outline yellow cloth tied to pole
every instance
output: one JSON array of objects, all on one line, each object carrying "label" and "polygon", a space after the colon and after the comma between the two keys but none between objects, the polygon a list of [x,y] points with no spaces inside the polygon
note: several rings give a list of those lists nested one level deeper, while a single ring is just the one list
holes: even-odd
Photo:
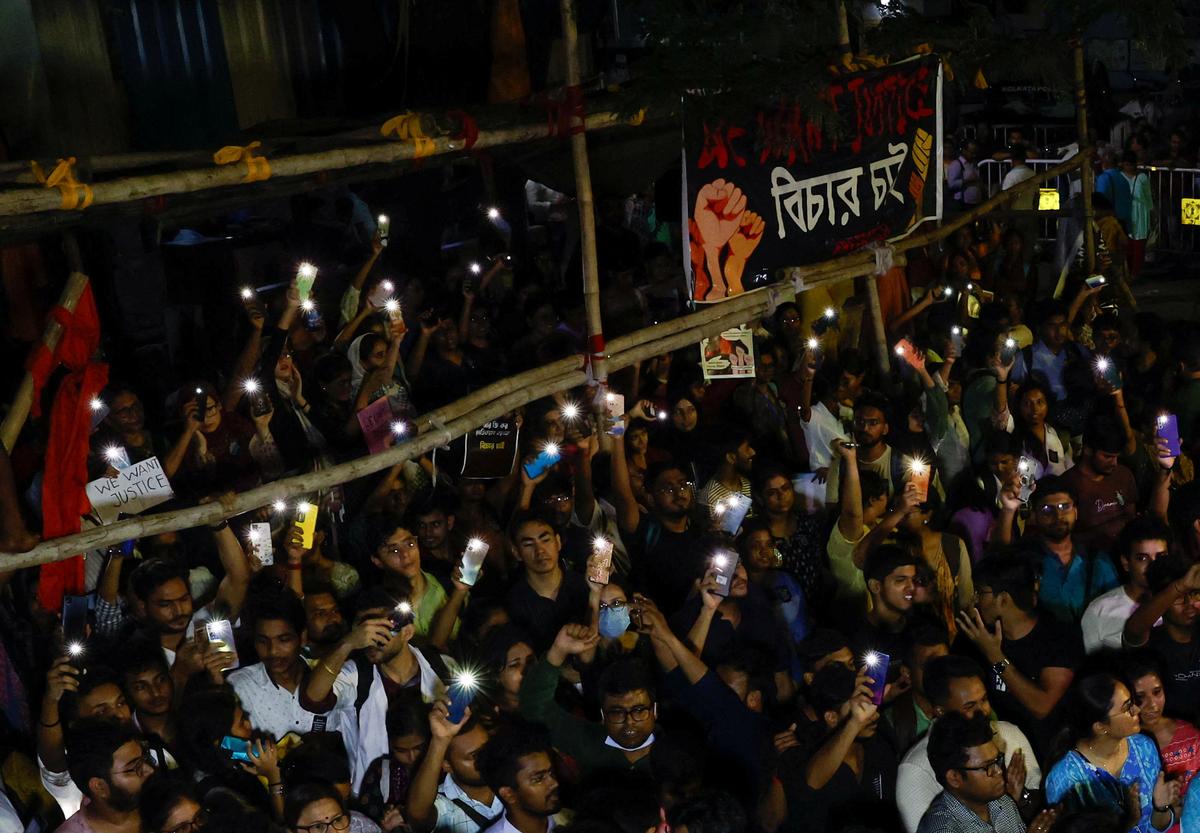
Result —
[{"label": "yellow cloth tied to pole", "polygon": [[92,204],[94,197],[93,190],[89,185],[79,182],[76,177],[74,168],[76,157],[60,158],[55,168],[47,176],[36,161],[29,162],[35,179],[47,189],[56,188],[60,190],[62,201],[61,206],[62,210],[84,210]]},{"label": "yellow cloth tied to pole", "polygon": [[240,162],[245,163],[247,172],[244,182],[248,183],[266,180],[271,177],[271,169],[269,161],[263,157],[254,155],[254,151],[261,147],[261,141],[255,141],[244,147],[236,146],[226,146],[214,153],[213,158],[215,164],[220,165],[236,164]]},{"label": "yellow cloth tied to pole", "polygon": [[408,112],[385,121],[380,130],[382,136],[388,137],[394,135],[398,140],[411,142],[414,146],[414,158],[419,159],[432,155],[436,149],[434,140],[426,136],[423,131],[420,113]]}]

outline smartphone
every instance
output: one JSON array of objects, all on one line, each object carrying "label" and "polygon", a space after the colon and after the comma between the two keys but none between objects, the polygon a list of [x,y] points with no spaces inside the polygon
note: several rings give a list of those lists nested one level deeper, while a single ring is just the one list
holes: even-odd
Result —
[{"label": "smartphone", "polygon": [[266,415],[272,411],[272,405],[269,398],[257,380],[248,380],[245,384],[244,389],[250,401],[250,414],[255,417]]},{"label": "smartphone", "polygon": [[907,461],[907,468],[910,482],[915,483],[920,502],[924,504],[928,499],[929,487],[931,475],[931,465],[922,461],[910,458]]},{"label": "smartphone", "polygon": [[324,324],[324,319],[318,307],[314,304],[309,308],[303,311],[304,328],[309,331],[315,331],[321,329]]},{"label": "smartphone", "polygon": [[386,215],[380,214],[377,219],[377,229],[381,244],[384,248],[388,245],[390,226],[390,218]]},{"label": "smartphone", "polygon": [[448,689],[450,704],[448,710],[448,721],[456,724],[462,721],[466,709],[472,702],[479,685],[475,675],[465,671],[460,671],[454,675]]},{"label": "smartphone", "polygon": [[106,448],[104,454],[106,460],[116,471],[121,471],[131,466],[131,462],[126,447],[119,445],[114,445]]},{"label": "smartphone", "polygon": [[135,542],[132,538],[119,545],[121,553],[125,557],[132,557],[134,554]]},{"label": "smartphone", "polygon": [[310,299],[313,286],[317,276],[317,267],[309,263],[301,263],[297,269],[296,280],[296,284],[299,301],[302,303]]},{"label": "smartphone", "polygon": [[63,648],[70,659],[71,664],[77,667],[81,666],[87,637],[87,625],[89,606],[89,597],[85,595],[67,595],[63,596],[62,611]]},{"label": "smartphone", "polygon": [[907,339],[901,339],[895,346],[894,350],[895,354],[907,363],[910,363],[912,357],[915,353],[915,349],[911,342]]},{"label": "smartphone", "polygon": [[951,341],[955,355],[961,357],[965,346],[965,341],[968,331],[960,326],[953,326],[950,331],[950,335]]},{"label": "smartphone", "polygon": [[739,556],[735,549],[728,548],[719,550],[709,559],[709,569],[714,573],[718,588],[713,592],[725,598],[729,595],[734,574],[739,560]]},{"label": "smartphone", "polygon": [[1094,289],[1106,285],[1106,278],[1102,275],[1093,275],[1085,279],[1085,283],[1089,288]]},{"label": "smartphone", "polygon": [[529,479],[536,479],[555,465],[559,461],[561,454],[559,447],[552,443],[547,443],[534,460],[524,463],[524,469]]},{"label": "smartphone", "polygon": [[871,651],[864,656],[863,673],[872,679],[870,686],[873,703],[878,706],[882,705],[890,664],[890,655],[881,652]]},{"label": "smartphone", "polygon": [[208,643],[216,647],[218,651],[229,654],[233,662],[221,670],[228,671],[235,669],[239,666],[239,661],[234,640],[232,623],[227,619],[208,621],[205,625],[205,631]]},{"label": "smartphone", "polygon": [[1121,390],[1122,383],[1119,369],[1114,361],[1105,357],[1099,357],[1095,363],[1095,369],[1098,374],[1116,390]]},{"label": "smartphone", "polygon": [[720,528],[731,536],[735,536],[740,528],[744,519],[750,508],[752,500],[744,494],[738,493],[731,496],[724,501],[725,509],[720,515]]},{"label": "smartphone", "polygon": [[203,387],[196,387],[194,393],[194,400],[196,408],[196,420],[202,424],[205,420],[208,407],[208,395],[206,391]]},{"label": "smartphone", "polygon": [[270,523],[260,522],[250,523],[248,535],[252,553],[263,566],[274,565],[271,529]]},{"label": "smartphone", "polygon": [[396,636],[407,626],[411,624],[415,621],[415,615],[412,607],[409,602],[401,602],[389,613],[388,617],[390,624],[390,629],[392,636]]},{"label": "smartphone", "polygon": [[297,505],[293,526],[301,531],[301,545],[306,549],[310,549],[314,546],[315,531],[318,508],[314,505],[306,502],[302,502]]},{"label": "smartphone", "polygon": [[1018,460],[1019,487],[1018,496],[1023,503],[1028,503],[1033,491],[1034,485],[1036,478],[1036,468],[1032,460],[1023,456]]},{"label": "smartphone", "polygon": [[1168,449],[1168,456],[1179,457],[1181,450],[1181,446],[1177,416],[1173,414],[1161,414],[1157,417],[1155,437],[1166,441]]},{"label": "smartphone", "polygon": [[1000,352],[1000,358],[1002,363],[1006,365],[1012,362],[1015,358],[1017,350],[1017,344],[1014,338],[1007,337],[1004,342]]},{"label": "smartphone", "polygon": [[230,753],[230,757],[233,761],[250,763],[252,760],[253,754],[251,745],[249,741],[227,735],[221,740],[220,748]]},{"label": "smartphone", "polygon": [[612,561],[612,556],[614,548],[613,542],[598,535],[593,542],[593,550],[587,561],[586,568],[587,580],[598,584],[607,585],[611,579]]},{"label": "smartphone", "polygon": [[474,586],[480,574],[482,565],[489,550],[489,545],[481,539],[471,538],[468,542],[461,559],[460,581],[469,586]]},{"label": "smartphone", "polygon": [[91,415],[90,429],[93,433],[99,427],[110,413],[110,407],[101,399],[97,397],[92,400],[92,404],[90,409]]},{"label": "smartphone", "polygon": [[605,395],[606,414],[608,422],[607,433],[611,436],[618,437],[623,435],[625,431],[624,419],[625,407],[624,395],[610,392]]}]

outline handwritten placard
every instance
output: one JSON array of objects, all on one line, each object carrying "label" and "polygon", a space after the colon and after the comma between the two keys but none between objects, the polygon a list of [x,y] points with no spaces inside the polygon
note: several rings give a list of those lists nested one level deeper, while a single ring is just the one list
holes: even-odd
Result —
[{"label": "handwritten placard", "polygon": [[157,457],[152,457],[121,470],[115,478],[104,477],[87,483],[86,492],[93,509],[103,524],[113,523],[121,514],[135,515],[167,501],[173,497],[173,491],[166,474]]},{"label": "handwritten placard", "polygon": [[382,396],[358,412],[357,417],[368,449],[371,454],[379,453],[389,447],[393,442],[393,413],[388,396]]}]

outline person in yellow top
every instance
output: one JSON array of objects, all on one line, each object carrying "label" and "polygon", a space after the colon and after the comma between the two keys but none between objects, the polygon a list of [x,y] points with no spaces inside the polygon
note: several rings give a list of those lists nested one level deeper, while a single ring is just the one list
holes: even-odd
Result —
[{"label": "person in yellow top", "polygon": [[860,471],[857,464],[857,447],[836,439],[832,443],[834,455],[833,464],[841,467],[840,512],[836,523],[829,536],[827,547],[831,570],[836,582],[836,607],[854,618],[866,612],[868,596],[865,579],[861,567],[853,558],[855,548],[886,513],[888,502],[888,485],[883,476],[872,470]]}]

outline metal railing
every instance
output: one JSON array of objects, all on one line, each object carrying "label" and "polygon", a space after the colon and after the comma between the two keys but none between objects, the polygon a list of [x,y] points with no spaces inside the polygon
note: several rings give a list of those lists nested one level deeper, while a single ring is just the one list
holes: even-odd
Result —
[{"label": "metal railing", "polygon": [[[1183,224],[1183,200],[1200,198],[1200,168],[1174,168],[1159,166],[1146,166],[1138,169],[1149,176],[1155,210],[1151,231],[1154,251],[1172,254],[1188,254],[1200,251],[1200,226]],[[986,198],[999,192],[1004,178],[1013,166],[1010,161],[984,160],[978,163],[982,189]],[[1071,197],[1073,184],[1078,189],[1078,177],[1061,176],[1045,185],[1059,191],[1061,204],[1065,206]],[[1039,239],[1044,242],[1055,239],[1057,223],[1053,217],[1040,222]],[[1034,159],[1026,162],[1034,171],[1039,173],[1055,166],[1060,160]]]}]

